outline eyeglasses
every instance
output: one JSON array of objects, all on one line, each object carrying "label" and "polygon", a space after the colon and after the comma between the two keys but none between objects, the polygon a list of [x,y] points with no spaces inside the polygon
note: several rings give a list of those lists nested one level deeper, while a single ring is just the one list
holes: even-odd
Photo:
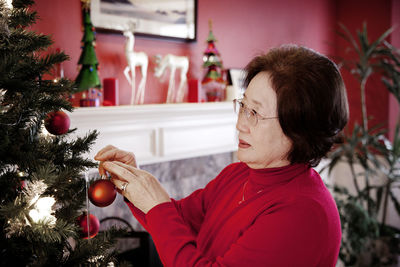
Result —
[{"label": "eyeglasses", "polygon": [[247,120],[252,126],[256,126],[258,122],[258,120],[262,120],[275,119],[279,117],[264,117],[260,115],[253,109],[249,109],[242,101],[242,99],[234,99],[233,101],[235,113],[239,115],[243,114]]}]

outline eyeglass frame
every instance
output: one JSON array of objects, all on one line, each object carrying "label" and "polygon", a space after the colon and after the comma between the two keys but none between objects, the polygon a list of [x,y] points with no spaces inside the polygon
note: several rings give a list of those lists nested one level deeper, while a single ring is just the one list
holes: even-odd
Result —
[{"label": "eyeglass frame", "polygon": [[[234,107],[234,111],[238,116],[242,113],[244,113],[246,118],[249,122],[251,122],[250,117],[253,116],[255,117],[255,122],[253,126],[255,126],[258,124],[258,120],[264,120],[275,119],[279,118],[277,116],[273,117],[261,116],[258,112],[253,109],[252,110],[247,107],[243,102],[243,99],[234,99],[233,102]],[[236,107],[236,103],[240,104],[239,105],[239,109],[237,112]]]}]

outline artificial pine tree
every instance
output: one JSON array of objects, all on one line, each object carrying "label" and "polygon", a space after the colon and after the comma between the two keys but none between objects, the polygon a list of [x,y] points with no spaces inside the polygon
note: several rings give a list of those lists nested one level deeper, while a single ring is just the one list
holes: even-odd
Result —
[{"label": "artificial pine tree", "polygon": [[[88,151],[97,136],[97,131],[89,132],[84,138],[73,138],[68,135],[75,130],[68,130],[69,117],[61,110],[73,111],[71,104],[66,100],[67,96],[76,92],[75,84],[65,78],[57,81],[45,79],[55,66],[69,58],[63,52],[43,53],[53,43],[48,36],[29,31],[29,26],[35,22],[37,15],[31,8],[34,0],[14,0],[12,10],[6,7],[4,1],[0,0],[0,186],[0,266],[86,266],[95,263],[99,266],[104,265],[113,260],[112,241],[118,231],[114,229],[101,233],[90,239],[82,239],[80,226],[75,222],[85,208],[86,195],[85,182],[81,175],[87,168],[97,166],[93,161],[83,158],[82,154]],[[55,134],[45,134],[44,121],[47,129]]]},{"label": "artificial pine tree", "polygon": [[90,8],[89,10],[90,1],[82,0],[83,6],[83,27],[84,33],[81,41],[83,46],[82,47],[82,52],[80,57],[78,63],[81,67],[78,75],[75,81],[77,85],[78,91],[84,91],[89,90],[88,92],[91,93],[90,89],[97,88],[101,88],[100,80],[97,72],[98,68],[98,61],[96,55],[94,46],[95,44],[95,34],[94,27],[91,21],[90,16]]},{"label": "artificial pine tree", "polygon": [[206,69],[206,73],[202,81],[202,88],[206,91],[207,97],[213,101],[217,100],[221,100],[221,95],[226,85],[226,83],[222,77],[221,73],[223,68],[219,53],[215,45],[216,39],[212,31],[212,22],[210,19],[209,24],[209,34],[207,38],[207,47],[204,53],[203,60],[204,62],[202,67]]}]

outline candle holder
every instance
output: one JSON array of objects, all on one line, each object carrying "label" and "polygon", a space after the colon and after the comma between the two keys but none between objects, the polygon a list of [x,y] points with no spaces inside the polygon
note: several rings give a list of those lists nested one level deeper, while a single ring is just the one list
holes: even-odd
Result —
[{"label": "candle holder", "polygon": [[103,99],[103,106],[118,106],[119,104],[118,85],[118,79],[116,78],[104,78],[103,81],[104,90]]}]

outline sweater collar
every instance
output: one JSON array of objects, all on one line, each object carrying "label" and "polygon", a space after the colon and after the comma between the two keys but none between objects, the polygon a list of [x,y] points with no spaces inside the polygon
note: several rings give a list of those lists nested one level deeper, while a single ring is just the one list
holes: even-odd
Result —
[{"label": "sweater collar", "polygon": [[273,168],[257,169],[253,169],[249,167],[249,183],[256,187],[262,187],[265,189],[271,186],[275,186],[288,183],[293,179],[302,173],[303,173],[309,169],[309,166],[305,164],[293,164],[285,166]]}]

